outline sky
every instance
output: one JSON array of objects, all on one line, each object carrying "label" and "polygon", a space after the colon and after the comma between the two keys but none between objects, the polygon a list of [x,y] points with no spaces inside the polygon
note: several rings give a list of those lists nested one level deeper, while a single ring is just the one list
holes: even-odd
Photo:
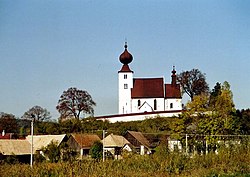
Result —
[{"label": "sky", "polygon": [[71,86],[88,92],[97,104],[95,108],[95,116],[118,114],[118,72],[122,66],[119,60],[119,56],[124,50],[124,41],[128,41],[128,49],[134,59],[130,66],[134,73],[134,77],[164,77],[166,84],[170,82],[172,68],[174,64],[178,73],[196,68],[205,74],[211,90],[217,82],[222,83],[227,80],[230,84],[236,109],[243,109],[250,108],[250,13],[250,1],[242,0],[126,0],[45,0],[41,1],[29,0],[0,0],[0,112],[10,113],[20,117],[33,106],[38,105],[46,109],[50,112],[53,119],[57,119],[59,115],[56,106],[61,94]]}]

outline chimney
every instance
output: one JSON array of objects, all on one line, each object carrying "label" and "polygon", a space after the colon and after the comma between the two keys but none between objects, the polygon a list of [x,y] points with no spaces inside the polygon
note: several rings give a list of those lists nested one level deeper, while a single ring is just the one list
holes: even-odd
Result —
[{"label": "chimney", "polygon": [[2,136],[5,136],[5,130],[2,131]]}]

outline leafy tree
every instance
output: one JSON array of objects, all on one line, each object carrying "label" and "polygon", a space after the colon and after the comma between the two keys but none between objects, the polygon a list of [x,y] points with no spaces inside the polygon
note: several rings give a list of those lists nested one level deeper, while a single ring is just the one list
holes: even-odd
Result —
[{"label": "leafy tree", "polygon": [[244,109],[240,110],[237,110],[234,115],[235,125],[239,127],[239,132],[240,134],[249,135],[250,133],[250,109]]},{"label": "leafy tree", "polygon": [[207,85],[205,74],[200,71],[201,70],[195,69],[193,69],[189,71],[184,71],[177,75],[177,79],[181,86],[183,90],[191,99],[192,101],[194,96],[199,95],[203,93],[207,93],[209,90],[208,83]]},{"label": "leafy tree", "polygon": [[54,122],[36,122],[35,126],[34,124],[35,132],[37,134],[60,134],[60,128],[58,123]]},{"label": "leafy tree", "polygon": [[77,119],[67,119],[69,120],[61,121],[59,123],[61,129],[61,133],[72,133],[81,132],[82,128],[81,123],[81,121]]},{"label": "leafy tree", "polygon": [[24,119],[29,119],[34,118],[35,121],[42,121],[49,120],[51,118],[50,113],[51,112],[49,112],[44,108],[43,108],[40,106],[34,106],[31,108],[26,112],[24,114],[22,117]]},{"label": "leafy tree", "polygon": [[13,114],[10,114],[1,112],[0,115],[0,130],[2,133],[3,129],[7,134],[7,132],[12,133],[17,133],[18,127],[17,120]]},{"label": "leafy tree", "polygon": [[178,130],[178,132],[183,134],[186,133],[196,134],[211,135],[234,134],[239,133],[239,125],[237,125],[237,121],[233,116],[235,112],[233,100],[233,95],[230,89],[230,86],[228,82],[224,82],[222,85],[217,83],[209,96],[209,94],[203,94],[194,96],[193,101],[187,102],[187,110],[180,116],[179,121],[177,121],[173,129]]},{"label": "leafy tree", "polygon": [[47,158],[48,158],[50,162],[58,162],[60,159],[61,154],[60,149],[58,146],[58,142],[54,142],[52,141],[49,145],[42,150]]},{"label": "leafy tree", "polygon": [[91,157],[97,160],[100,160],[101,159],[103,154],[102,155],[103,149],[103,144],[99,141],[95,141],[90,150],[90,153]]},{"label": "leafy tree", "polygon": [[94,110],[93,108],[96,104],[92,99],[91,95],[89,95],[87,91],[79,90],[76,88],[70,88],[66,91],[64,91],[60,98],[56,107],[56,108],[61,115],[60,119],[70,118],[68,117],[73,117],[79,120],[80,118],[81,113],[91,114],[93,115],[94,114]]}]

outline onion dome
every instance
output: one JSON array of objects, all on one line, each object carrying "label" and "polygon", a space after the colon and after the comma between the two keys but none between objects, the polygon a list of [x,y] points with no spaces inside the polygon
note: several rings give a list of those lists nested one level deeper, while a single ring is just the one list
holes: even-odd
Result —
[{"label": "onion dome", "polygon": [[121,54],[119,58],[120,62],[124,64],[125,65],[126,65],[132,62],[133,58],[133,56],[128,52],[127,48],[127,44],[125,41],[125,46],[124,46],[125,48],[124,52]]}]

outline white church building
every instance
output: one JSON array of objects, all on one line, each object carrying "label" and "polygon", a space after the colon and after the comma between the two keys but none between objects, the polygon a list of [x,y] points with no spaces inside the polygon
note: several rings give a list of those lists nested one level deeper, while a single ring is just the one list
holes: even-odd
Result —
[{"label": "white church building", "polygon": [[125,42],[125,48],[124,52],[120,55],[119,59],[122,64],[122,66],[118,73],[119,110],[119,114],[117,115],[104,116],[96,117],[97,119],[108,120],[111,122],[122,121],[144,120],[146,118],[159,116],[168,117],[175,116],[181,113],[182,109],[182,98],[181,93],[180,86],[177,82],[177,78],[176,74],[175,67],[173,67],[171,78],[171,83],[164,83],[164,77],[150,78],[134,78],[134,72],[130,69],[129,64],[133,61],[133,57],[128,51],[128,47]]}]

